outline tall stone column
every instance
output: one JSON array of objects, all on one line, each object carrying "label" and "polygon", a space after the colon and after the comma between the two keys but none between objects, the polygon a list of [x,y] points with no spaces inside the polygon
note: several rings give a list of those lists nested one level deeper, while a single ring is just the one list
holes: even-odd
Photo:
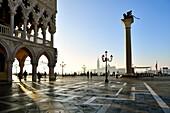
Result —
[{"label": "tall stone column", "polygon": [[37,64],[38,63],[32,62],[32,81],[35,82],[36,82],[37,69]]},{"label": "tall stone column", "polygon": [[50,22],[49,33],[50,31],[51,37],[51,47],[53,47],[54,41],[54,33],[56,32],[56,28],[53,22]]},{"label": "tall stone column", "polygon": [[49,46],[53,47],[54,39],[54,33],[51,33],[51,45]]},{"label": "tall stone column", "polygon": [[10,35],[13,36],[14,28],[14,17],[16,13],[17,12],[12,11],[14,12],[11,11],[10,16]]},{"label": "tall stone column", "polygon": [[34,23],[34,42],[37,43],[38,30],[37,27],[38,24],[36,23]]},{"label": "tall stone column", "polygon": [[128,11],[126,16],[126,14],[122,15],[124,16],[124,19],[121,19],[121,20],[124,25],[125,33],[124,37],[125,35],[125,64],[126,62],[125,66],[126,64],[125,73],[128,74],[132,74],[132,58],[131,43],[131,24],[134,22],[133,15],[131,15],[131,12],[133,11],[129,11],[129,13]]},{"label": "tall stone column", "polygon": [[49,68],[49,81],[55,80],[54,79],[54,67],[56,66],[52,65],[49,64],[48,66]]},{"label": "tall stone column", "polygon": [[24,61],[25,60],[19,60],[20,73],[23,74]]},{"label": "tall stone column", "polygon": [[24,18],[23,21],[24,19],[24,33],[22,39],[25,40],[26,40],[27,30],[27,22],[28,18]]},{"label": "tall stone column", "polygon": [[7,65],[7,80],[9,84],[12,84],[12,67],[13,61],[9,60],[6,61]]},{"label": "tall stone column", "polygon": [[43,39],[43,45],[46,46],[46,31],[47,27],[45,26],[44,25],[42,29]]}]

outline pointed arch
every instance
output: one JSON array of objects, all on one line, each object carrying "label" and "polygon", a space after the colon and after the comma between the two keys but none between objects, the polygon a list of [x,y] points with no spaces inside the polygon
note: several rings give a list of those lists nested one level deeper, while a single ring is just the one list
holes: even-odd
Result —
[{"label": "pointed arch", "polygon": [[[5,47],[0,43],[0,60],[1,58],[0,63],[0,72],[5,72],[5,62],[7,58],[7,51]],[[0,78],[1,78],[1,77],[0,76]]]},{"label": "pointed arch", "polygon": [[9,78],[12,78],[12,74],[10,72],[11,68],[9,68],[10,66],[9,65],[13,62],[14,58],[13,60],[10,55],[11,55],[11,53],[10,49],[7,44],[7,43],[2,40],[0,40],[0,60],[1,58],[0,65],[0,80],[9,80],[7,79],[12,80]]},{"label": "pointed arch", "polygon": [[11,59],[10,55],[11,53],[11,51],[8,45],[5,41],[1,40],[0,41],[0,45],[3,45],[1,46],[0,47],[1,48],[2,47],[5,53],[5,58],[7,59]]},{"label": "pointed arch", "polygon": [[[24,45],[20,45],[16,47],[13,53],[13,58],[15,58],[17,54],[18,51],[22,49],[29,54],[26,55],[29,56],[31,59],[31,61],[35,61],[35,55],[34,51],[30,46]],[[24,57],[26,57],[25,55]]]},{"label": "pointed arch", "polygon": [[46,50],[42,50],[38,53],[37,57],[38,61],[39,59],[42,55],[45,55],[47,57],[48,61],[49,77],[49,80],[54,80],[54,68],[55,64],[54,66],[54,60],[53,62],[54,59],[51,54],[51,53]]},{"label": "pointed arch", "polygon": [[[24,22],[22,18],[23,16],[23,10],[22,12],[23,8],[20,6],[19,5],[16,9],[16,14],[14,18],[14,27],[16,30],[23,30],[23,28],[22,27]],[[16,29],[16,28],[17,28],[18,29]]]},{"label": "pointed arch", "polygon": [[49,52],[45,50],[41,50],[41,52],[40,50],[37,56],[37,62],[41,56],[44,55],[47,57],[49,64],[52,62],[52,56]]}]

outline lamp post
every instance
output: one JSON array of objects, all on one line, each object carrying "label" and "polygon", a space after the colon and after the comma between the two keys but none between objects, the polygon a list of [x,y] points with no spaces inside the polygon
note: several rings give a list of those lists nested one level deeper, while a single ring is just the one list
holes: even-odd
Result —
[{"label": "lamp post", "polygon": [[85,75],[86,66],[84,65],[82,66],[84,73]]},{"label": "lamp post", "polygon": [[62,64],[59,65],[62,67],[62,75],[63,77],[64,68],[66,65],[66,63],[65,65],[63,61]]},{"label": "lamp post", "polygon": [[108,61],[111,62],[113,58],[113,55],[110,56],[110,60],[107,56],[107,52],[106,50],[104,55],[102,55],[102,61],[105,62],[106,62],[105,75],[105,83],[106,83],[110,82],[108,80],[107,67],[107,63]]}]

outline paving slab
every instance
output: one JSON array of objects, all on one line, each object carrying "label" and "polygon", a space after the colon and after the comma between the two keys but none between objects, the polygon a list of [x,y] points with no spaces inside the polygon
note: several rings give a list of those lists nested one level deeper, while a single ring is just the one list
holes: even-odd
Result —
[{"label": "paving slab", "polygon": [[104,77],[99,76],[95,76],[91,79],[88,79],[84,76],[76,76],[74,77],[58,77],[57,80],[52,82],[47,80],[43,80],[43,78],[41,82],[32,82],[31,79],[27,81],[22,81],[22,84],[18,81],[14,81],[12,85],[2,84],[0,86],[0,113],[169,113],[170,97],[169,93],[170,89],[170,77],[162,77],[142,78],[121,78],[117,79],[109,75],[109,83],[104,83]]}]

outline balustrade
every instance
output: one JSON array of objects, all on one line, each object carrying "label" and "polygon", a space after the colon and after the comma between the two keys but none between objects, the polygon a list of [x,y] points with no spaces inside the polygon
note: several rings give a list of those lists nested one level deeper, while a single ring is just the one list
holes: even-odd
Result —
[{"label": "balustrade", "polygon": [[22,38],[23,36],[23,31],[17,30],[15,30],[14,33],[13,37],[14,36],[18,38]]},{"label": "balustrade", "polygon": [[32,35],[27,33],[26,38],[26,40],[33,42],[34,42],[34,35]]},{"label": "balustrade", "polygon": [[0,34],[4,34],[9,35],[10,33],[10,27],[6,26],[0,24]]},{"label": "balustrade", "polygon": [[51,46],[51,41],[46,40],[46,46]]},{"label": "balustrade", "polygon": [[39,37],[37,37],[37,43],[39,44],[43,44],[43,39]]},{"label": "balustrade", "polygon": [[[6,26],[0,24],[0,34],[10,35],[10,27]],[[23,39],[24,33],[24,31],[16,30],[14,30],[14,32],[13,36],[20,39]],[[35,42],[34,41],[35,36],[27,33],[26,35],[26,39],[24,39],[31,42]],[[35,43],[42,44],[43,44],[43,38],[37,37],[37,42]],[[48,40],[46,40],[45,43],[45,45],[50,47],[52,44],[51,45],[52,42]]]}]

